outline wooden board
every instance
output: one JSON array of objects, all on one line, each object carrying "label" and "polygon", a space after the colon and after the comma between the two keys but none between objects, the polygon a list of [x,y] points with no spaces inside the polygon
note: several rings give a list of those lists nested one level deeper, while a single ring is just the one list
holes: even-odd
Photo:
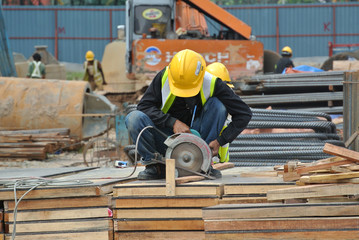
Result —
[{"label": "wooden board", "polygon": [[[17,211],[17,216],[16,221],[21,221],[25,222],[34,221],[69,219],[96,218],[108,217],[108,207],[86,207],[84,208],[78,208],[58,209],[36,210],[23,210]],[[5,214],[5,218],[4,218],[6,222],[14,222],[14,215],[13,211],[6,211]],[[43,203],[46,204],[46,202]]]},{"label": "wooden board", "polygon": [[155,221],[147,220],[141,220],[121,221],[117,219],[114,219],[114,231],[171,231],[189,231],[204,230],[204,224],[202,219],[178,220],[174,219],[170,219],[154,220]]},{"label": "wooden board", "polygon": [[344,148],[345,147],[341,147],[331,144],[327,143],[324,145],[323,152],[326,153],[333,155],[338,156],[345,158],[354,162],[359,162],[359,152],[358,152]]},{"label": "wooden board", "polygon": [[299,231],[292,230],[294,231],[278,232],[274,231],[262,232],[254,231],[250,232],[245,230],[244,232],[240,231],[230,233],[226,232],[216,233],[206,233],[206,240],[231,240],[235,239],[248,240],[246,239],[255,240],[271,240],[275,239],[306,240],[344,240],[342,239],[349,240],[358,240],[359,230],[353,230],[339,229],[331,230],[331,229],[326,231],[324,230],[314,232],[312,231],[307,231],[303,230]]},{"label": "wooden board", "polygon": [[320,185],[296,186],[296,187],[284,189],[269,190],[267,193],[268,200],[282,200],[286,199],[305,198],[323,197],[332,196],[351,195],[355,195],[359,194],[359,184],[322,184]]},{"label": "wooden board", "polygon": [[197,240],[206,240],[204,231],[157,231],[155,232],[115,232],[115,235],[114,240],[134,240],[138,239],[151,240],[186,240],[190,239]]},{"label": "wooden board", "polygon": [[[111,231],[87,231],[85,232],[68,232],[62,233],[64,232],[58,233],[22,233],[16,234],[16,240],[50,240],[48,239],[55,240],[77,240],[81,239],[86,240],[111,240],[113,239],[111,235],[112,235]],[[12,239],[10,234],[6,234],[5,240],[10,240]]]},{"label": "wooden board", "polygon": [[225,184],[224,187],[224,194],[229,195],[254,194],[266,194],[268,190],[289,188],[295,186],[295,183],[288,182],[278,183],[274,183],[276,182],[272,183],[247,183],[229,184]]},{"label": "wooden board", "polygon": [[202,218],[202,208],[145,208],[141,209],[113,209],[113,217],[117,219],[122,219],[128,221],[132,221],[129,219],[148,219],[152,220],[161,219],[185,219]]},{"label": "wooden board", "polygon": [[[41,209],[53,209],[70,208],[93,207],[105,207],[105,206],[109,207],[112,205],[111,200],[111,196],[95,196],[91,197],[83,197],[65,198],[43,199],[33,199],[27,200],[25,199],[20,201],[17,208],[18,210]],[[15,206],[15,201],[4,201],[4,209],[7,211],[13,211]]]},{"label": "wooden board", "polygon": [[141,208],[160,207],[158,208],[167,207],[180,207],[184,208],[189,207],[200,207],[213,206],[218,204],[219,198],[215,197],[193,196],[181,197],[173,196],[175,197],[117,197],[113,199],[115,203],[114,204],[116,208],[123,208],[121,209],[130,208]]},{"label": "wooden board", "polygon": [[203,220],[220,219],[251,219],[276,218],[299,217],[306,217],[349,216],[359,216],[359,202],[348,202],[346,203],[331,203],[321,204],[317,203],[305,204],[283,204],[279,203],[261,204],[227,204],[219,205],[203,208]]},{"label": "wooden board", "polygon": [[205,221],[205,231],[213,232],[220,231],[249,231],[264,232],[271,231],[280,232],[292,231],[296,230],[299,231],[318,230],[316,231],[326,230],[324,231],[342,229],[358,231],[359,217],[334,217],[312,218],[279,218],[257,219],[245,219],[211,220]]},{"label": "wooden board", "polygon": [[[85,219],[63,220],[59,221],[55,220],[51,221],[43,221],[39,222],[39,221],[24,222],[16,221],[16,232],[19,233],[52,233],[50,232],[56,233],[80,232],[93,231],[112,231],[112,219],[108,218],[101,218],[97,219]],[[9,229],[9,233],[12,233],[13,227],[13,222],[9,222],[5,224],[7,224]]]},{"label": "wooden board", "polygon": [[[131,183],[121,184],[114,186],[113,193],[114,197],[118,197],[131,196],[135,197],[138,196],[166,196],[166,186],[164,180],[162,181],[142,182],[136,181]],[[201,181],[200,183],[187,183],[176,186],[176,196],[220,196],[222,189],[222,185],[213,181],[212,183],[210,182]]]},{"label": "wooden board", "polygon": [[0,170],[0,180],[7,180],[25,178],[35,178],[33,177],[43,178],[58,177],[63,175],[76,174],[81,172],[88,171],[95,169],[95,167],[68,167],[64,168],[35,168],[27,169],[29,168],[19,169],[20,168],[13,169],[9,168]]}]

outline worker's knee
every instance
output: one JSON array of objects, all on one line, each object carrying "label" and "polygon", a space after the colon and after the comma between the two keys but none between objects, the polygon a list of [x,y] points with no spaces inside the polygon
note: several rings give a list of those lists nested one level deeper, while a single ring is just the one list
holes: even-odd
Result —
[{"label": "worker's knee", "polygon": [[125,123],[127,128],[130,132],[132,131],[136,131],[140,130],[145,127],[151,125],[153,126],[154,124],[146,114],[140,111],[136,110],[134,110],[127,115],[125,119]]},{"label": "worker's knee", "polygon": [[204,111],[212,111],[217,113],[215,114],[222,116],[220,115],[227,116],[227,111],[224,105],[219,99],[215,97],[210,97],[212,98],[209,98],[204,106]]}]

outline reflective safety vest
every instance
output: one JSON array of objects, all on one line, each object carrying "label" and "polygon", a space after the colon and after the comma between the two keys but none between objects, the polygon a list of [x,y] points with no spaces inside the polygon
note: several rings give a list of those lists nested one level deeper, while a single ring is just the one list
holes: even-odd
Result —
[{"label": "reflective safety vest", "polygon": [[30,77],[33,78],[41,78],[41,71],[40,69],[41,61],[35,62],[37,61],[33,61],[34,68],[32,72]]},{"label": "reflective safety vest", "polygon": [[101,73],[98,68],[98,63],[95,59],[93,65],[88,66],[88,62],[86,60],[84,64],[85,65],[84,67],[87,73],[87,69],[89,73],[89,75],[93,76],[94,81],[97,86],[102,86],[103,82],[102,76]]},{"label": "reflective safety vest", "polygon": [[[168,67],[166,67],[166,69],[164,73],[163,72],[162,81],[161,91],[162,99],[162,105],[161,109],[163,113],[167,113],[175,100],[176,96],[171,93],[169,85],[168,72]],[[200,90],[201,101],[203,106],[209,98],[213,96],[213,94],[217,77],[207,72],[205,72],[202,86]]]},{"label": "reflective safety vest", "polygon": [[[168,72],[168,66],[162,76],[161,96],[162,94],[162,105],[161,109],[163,113],[167,113],[175,100],[176,96],[171,93],[169,85]],[[213,94],[217,77],[207,72],[205,72],[203,83],[201,88],[200,91],[202,106],[204,105],[209,98],[213,96]],[[228,143],[223,146],[222,145],[219,149],[220,162],[228,162],[229,160],[229,143]],[[227,127],[228,123],[227,120],[221,132]]]}]

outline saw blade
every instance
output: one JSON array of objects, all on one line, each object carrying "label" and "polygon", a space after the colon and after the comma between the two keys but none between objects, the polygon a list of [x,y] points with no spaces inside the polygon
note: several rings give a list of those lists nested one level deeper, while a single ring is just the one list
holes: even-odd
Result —
[{"label": "saw blade", "polygon": [[179,176],[187,176],[192,174],[184,169],[180,170],[180,168],[184,168],[190,171],[194,172],[203,173],[207,173],[210,167],[212,158],[211,151],[208,145],[204,140],[194,134],[184,133],[176,134],[171,136],[166,139],[165,144],[168,146],[165,157],[168,159],[170,158],[176,160],[176,167],[178,165]]},{"label": "saw blade", "polygon": [[[188,169],[192,171],[199,172],[201,171],[201,167],[203,163],[203,156],[202,152],[200,148],[194,144],[190,142],[184,142],[179,144],[173,148],[170,156],[171,158],[176,160],[176,166],[180,166],[179,167]],[[182,169],[178,169],[179,173],[179,176],[184,176],[189,175],[187,174],[189,173]]]}]

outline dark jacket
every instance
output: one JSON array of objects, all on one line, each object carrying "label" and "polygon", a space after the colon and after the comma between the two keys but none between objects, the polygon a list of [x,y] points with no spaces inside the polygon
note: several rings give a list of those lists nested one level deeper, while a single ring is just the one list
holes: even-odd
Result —
[{"label": "dark jacket", "polygon": [[294,65],[292,61],[289,57],[283,57],[280,59],[279,60],[276,65],[275,72],[276,73],[282,73],[285,68],[292,67],[293,69]]},{"label": "dark jacket", "polygon": [[[177,119],[190,126],[194,107],[197,105],[196,115],[202,110],[202,106],[199,93],[197,96],[188,98],[177,97],[166,115],[161,110],[162,101],[161,94],[161,83],[162,75],[165,69],[162,69],[155,77],[146,91],[139,103],[137,109],[143,112],[150,117],[154,124],[160,127],[167,127],[172,129],[174,124]],[[251,118],[252,113],[247,104],[243,102],[239,96],[235,94],[233,90],[226,85],[221,79],[217,78],[214,91],[213,96],[218,98],[222,102],[226,108],[228,113],[232,116],[232,121],[217,139],[220,145],[222,146],[229,142],[232,142],[246,127]]]}]

